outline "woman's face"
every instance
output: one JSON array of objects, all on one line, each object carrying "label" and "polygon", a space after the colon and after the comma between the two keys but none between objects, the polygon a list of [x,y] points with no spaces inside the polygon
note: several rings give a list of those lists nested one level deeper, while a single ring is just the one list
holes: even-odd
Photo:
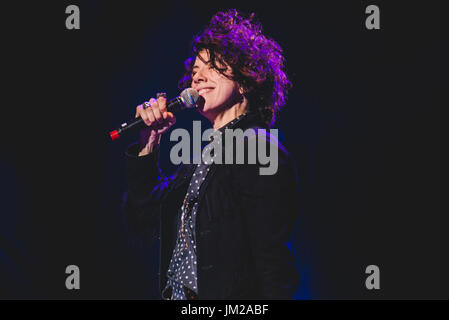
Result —
[{"label": "woman's face", "polygon": [[[229,79],[216,70],[212,68],[209,62],[209,54],[206,50],[202,50],[196,59],[192,71],[192,88],[197,90],[201,98],[199,99],[198,108],[199,112],[209,118],[213,117],[225,110],[233,106],[241,97],[238,84],[234,81]],[[228,75],[232,75],[232,70],[228,65],[226,73]],[[217,66],[221,68],[222,66],[217,64]]]}]

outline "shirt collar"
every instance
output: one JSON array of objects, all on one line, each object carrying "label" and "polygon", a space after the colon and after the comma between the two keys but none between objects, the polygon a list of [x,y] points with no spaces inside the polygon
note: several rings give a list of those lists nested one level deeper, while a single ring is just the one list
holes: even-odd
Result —
[{"label": "shirt collar", "polygon": [[[215,130],[215,133],[220,133],[220,134],[224,133],[226,129],[233,129],[238,126],[236,125],[245,118],[247,118],[250,114],[250,112],[249,111],[240,115],[227,123],[218,129]],[[214,140],[214,135],[211,135],[210,138],[210,142]]]}]

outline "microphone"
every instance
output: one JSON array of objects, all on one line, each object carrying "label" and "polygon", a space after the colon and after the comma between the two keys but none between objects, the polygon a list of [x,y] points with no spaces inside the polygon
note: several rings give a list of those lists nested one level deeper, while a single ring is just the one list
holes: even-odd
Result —
[{"label": "microphone", "polygon": [[[182,110],[191,108],[195,107],[199,97],[198,92],[194,89],[188,88],[183,90],[179,96],[167,102],[167,111],[174,113]],[[109,133],[111,139],[116,140],[125,134],[139,130],[145,128],[146,124],[140,117],[129,123],[123,123],[119,129],[114,130]]]}]

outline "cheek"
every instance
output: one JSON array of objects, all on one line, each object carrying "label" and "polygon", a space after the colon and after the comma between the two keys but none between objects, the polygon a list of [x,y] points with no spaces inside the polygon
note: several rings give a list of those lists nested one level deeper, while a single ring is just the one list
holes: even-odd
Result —
[{"label": "cheek", "polygon": [[229,83],[230,82],[224,82],[220,87],[220,96],[224,99],[229,99],[233,97],[237,92],[237,90],[238,90],[236,86],[233,82]]},{"label": "cheek", "polygon": [[212,82],[216,84],[213,94],[208,97],[206,104],[210,107],[217,107],[224,104],[228,103],[231,101],[233,101],[235,96],[238,95],[238,85],[233,81],[228,79],[223,76],[214,74],[209,76]]},{"label": "cheek", "polygon": [[227,101],[231,99],[232,95],[232,91],[231,88],[227,87],[220,87],[216,92],[214,96],[215,103],[220,104],[226,103]]}]

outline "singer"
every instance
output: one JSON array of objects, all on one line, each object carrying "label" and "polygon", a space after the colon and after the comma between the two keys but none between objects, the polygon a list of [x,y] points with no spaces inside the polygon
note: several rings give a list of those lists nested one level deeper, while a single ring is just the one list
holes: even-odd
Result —
[{"label": "singer", "polygon": [[[136,108],[136,117],[140,116],[147,126],[140,134],[140,142],[130,146],[126,152],[127,161],[128,189],[124,202],[124,212],[131,230],[151,241],[160,239],[160,298],[170,300],[211,299],[292,299],[298,284],[298,275],[292,255],[287,246],[292,228],[297,218],[297,188],[296,171],[292,159],[284,147],[268,134],[264,136],[267,144],[275,144],[278,151],[278,170],[273,175],[260,175],[259,170],[260,164],[216,164],[212,163],[182,164],[173,176],[165,177],[157,166],[160,138],[176,121],[174,114],[167,111],[165,94],[160,94]],[[291,84],[284,70],[284,58],[280,46],[273,40],[263,35],[261,26],[254,18],[254,13],[248,17],[234,9],[214,15],[203,31],[193,39],[192,57],[186,60],[186,72],[180,83],[180,89],[192,88],[199,92],[197,111],[209,120],[216,131],[221,133],[226,129],[269,128],[273,126],[279,109],[285,104],[288,90]]]}]

